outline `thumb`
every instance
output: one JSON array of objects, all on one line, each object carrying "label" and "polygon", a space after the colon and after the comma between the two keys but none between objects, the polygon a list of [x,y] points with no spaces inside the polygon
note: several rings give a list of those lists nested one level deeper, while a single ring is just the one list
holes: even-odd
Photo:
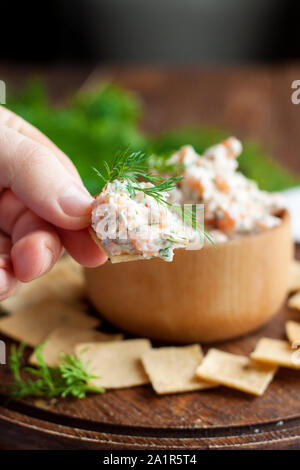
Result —
[{"label": "thumb", "polygon": [[89,225],[92,197],[77,178],[70,174],[50,149],[38,143],[5,126],[0,126],[0,187],[10,188],[19,199],[29,208],[41,217],[51,223],[64,229],[75,230],[81,229]]}]

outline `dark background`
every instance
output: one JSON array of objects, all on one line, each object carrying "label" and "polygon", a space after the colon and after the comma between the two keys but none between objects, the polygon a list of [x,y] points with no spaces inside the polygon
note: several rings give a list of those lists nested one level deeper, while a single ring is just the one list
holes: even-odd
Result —
[{"label": "dark background", "polygon": [[104,63],[167,64],[182,64],[276,62],[299,59],[300,53],[299,25],[300,11],[300,2],[285,0],[71,0],[34,1],[29,0],[17,2],[1,2],[0,59],[34,63]]}]

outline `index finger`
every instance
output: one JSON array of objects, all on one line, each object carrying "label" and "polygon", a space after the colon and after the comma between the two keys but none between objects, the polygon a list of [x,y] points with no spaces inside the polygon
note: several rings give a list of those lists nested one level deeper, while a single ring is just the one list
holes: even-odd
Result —
[{"label": "index finger", "polygon": [[4,126],[0,126],[0,187],[10,188],[23,203],[42,218],[59,227],[71,230],[78,230],[88,226],[90,222],[90,215],[93,199],[81,182],[71,175],[55,156],[47,147],[37,143],[15,131]]},{"label": "index finger", "polygon": [[44,134],[35,127],[16,114],[0,105],[0,126],[4,125],[9,128],[14,130],[21,134],[50,149],[52,152],[60,162],[77,180],[81,181],[79,174],[76,168],[70,159]]}]

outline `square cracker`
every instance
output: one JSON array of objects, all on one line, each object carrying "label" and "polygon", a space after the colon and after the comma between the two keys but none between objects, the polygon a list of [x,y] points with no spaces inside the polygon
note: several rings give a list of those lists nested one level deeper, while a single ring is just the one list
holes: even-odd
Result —
[{"label": "square cracker", "polygon": [[269,364],[291,368],[296,369],[300,369],[300,360],[299,355],[296,350],[292,348],[289,342],[281,340],[268,338],[261,338],[258,342],[255,349],[251,354],[251,358],[262,363]]},{"label": "square cracker", "polygon": [[204,380],[210,381],[256,395],[262,395],[265,391],[277,371],[277,367],[268,365],[254,363],[248,357],[232,354],[211,348],[196,371],[196,375],[200,378]]},{"label": "square cracker", "polygon": [[86,329],[97,327],[100,323],[99,319],[86,314],[81,308],[62,303],[61,301],[45,301],[29,306],[15,314],[4,317],[0,319],[0,332],[18,341],[24,342],[29,346],[34,347],[42,343],[53,330],[61,326],[71,326]]},{"label": "square cracker", "polygon": [[55,299],[74,304],[80,300],[84,295],[85,291],[85,281],[82,267],[67,254],[59,260],[50,272],[39,278],[28,283],[22,284],[16,292],[10,297],[0,303],[1,308],[11,313],[16,313],[21,309],[40,302],[44,300],[51,300]]},{"label": "square cracker", "polygon": [[300,292],[295,293],[293,296],[289,298],[288,303],[288,307],[294,309],[300,310]]},{"label": "square cracker", "polygon": [[103,343],[84,343],[77,345],[75,349],[76,355],[82,359],[84,363],[87,363],[92,374],[99,377],[91,381],[94,385],[106,388],[117,389],[130,387],[149,383],[149,378],[145,372],[141,362],[141,358],[145,352],[151,348],[151,343],[146,339],[134,339],[117,342]]},{"label": "square cracker", "polygon": [[[64,326],[53,330],[47,338],[43,349],[43,357],[47,365],[53,367],[58,365],[61,357],[61,353],[68,354],[74,354],[76,344],[86,342],[99,342],[120,341],[124,338],[122,334],[109,334],[89,329],[76,328],[71,326]],[[29,357],[29,362],[34,365],[38,364],[34,353]]]},{"label": "square cracker", "polygon": [[291,263],[290,269],[289,280],[288,291],[290,292],[294,292],[300,290],[300,262],[294,259]]},{"label": "square cracker", "polygon": [[195,345],[180,347],[164,347],[150,350],[145,353],[142,358],[142,362],[154,389],[159,394],[176,393],[211,388],[216,386],[210,383],[202,381],[195,376],[196,370],[203,358],[203,354],[200,346],[196,344]]},{"label": "square cracker", "polygon": [[300,341],[300,322],[291,321],[287,321],[285,325],[286,333],[287,337],[291,344],[292,343],[296,341]]}]

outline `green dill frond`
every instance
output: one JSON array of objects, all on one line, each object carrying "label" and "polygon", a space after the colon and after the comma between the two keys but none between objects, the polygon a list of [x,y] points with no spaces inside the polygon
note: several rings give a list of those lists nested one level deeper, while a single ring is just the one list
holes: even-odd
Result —
[{"label": "green dill frond", "polygon": [[[42,352],[44,344],[39,345],[34,351],[37,361],[37,367],[22,367],[25,344],[21,344],[18,349],[13,345],[11,350],[10,359],[10,368],[14,377],[14,382],[9,385],[7,391],[12,398],[17,400],[28,397],[43,397],[47,398],[73,396],[79,398],[84,398],[88,392],[97,393],[105,393],[104,389],[92,385],[91,380],[97,378],[89,371],[87,366],[79,359],[72,355],[62,355],[60,364],[56,367],[50,367],[45,363]],[[29,374],[33,377],[27,378],[22,378],[23,373]]]},{"label": "green dill frond", "polygon": [[104,172],[102,173],[95,169],[96,172],[106,184],[115,180],[124,181],[122,180],[129,179],[134,181],[140,177],[144,177],[147,172],[147,166],[146,162],[149,157],[147,154],[139,151],[137,152],[133,152],[128,148],[117,152],[113,160],[110,164],[104,160]]},{"label": "green dill frond", "polygon": [[[126,181],[128,191],[131,196],[135,195],[137,191],[142,191],[147,195],[153,197],[158,203],[170,205],[166,200],[164,196],[164,193],[174,189],[176,185],[182,178],[181,176],[172,176],[168,178],[165,178],[149,170],[147,162],[152,157],[142,152],[133,152],[128,148],[118,152],[111,164],[104,162],[104,172],[101,173],[100,171],[94,168],[94,170],[104,183],[106,185],[115,180]],[[153,186],[146,188],[142,188],[140,185],[140,181],[151,183]]]},{"label": "green dill frond", "polygon": [[21,379],[20,372],[22,364],[22,357],[26,346],[25,343],[21,343],[18,348],[17,348],[15,344],[11,345],[11,349],[9,361],[10,369],[13,374],[15,381],[20,381]]},{"label": "green dill frond", "polygon": [[173,176],[166,179],[160,178],[160,179],[155,177],[154,182],[152,179],[152,183],[154,186],[146,188],[141,188],[138,186],[133,186],[134,191],[142,191],[146,195],[154,198],[157,202],[171,206],[173,205],[165,199],[165,193],[169,191],[175,188],[177,182],[179,182],[182,178]]}]

